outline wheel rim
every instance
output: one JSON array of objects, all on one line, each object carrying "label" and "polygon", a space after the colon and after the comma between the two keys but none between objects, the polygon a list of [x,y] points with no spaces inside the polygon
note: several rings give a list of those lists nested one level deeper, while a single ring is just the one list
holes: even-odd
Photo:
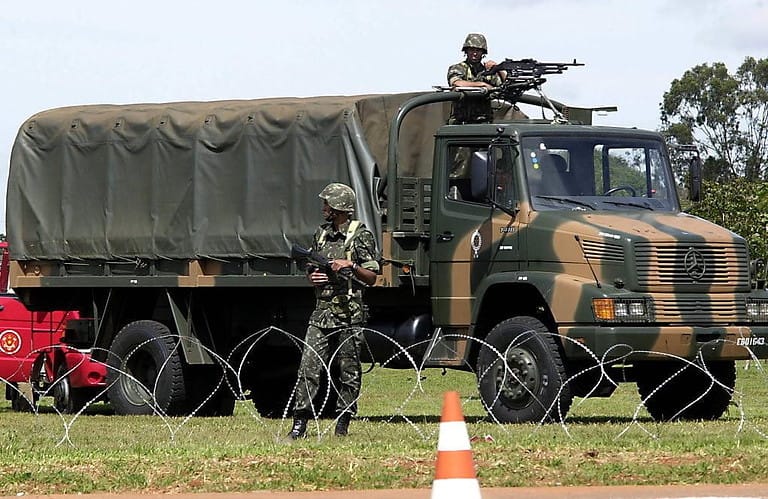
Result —
[{"label": "wheel rim", "polygon": [[519,409],[528,406],[535,398],[541,387],[547,382],[542,376],[535,357],[529,350],[519,347],[515,347],[507,350],[505,357],[505,363],[499,361],[495,362],[494,371],[495,385],[499,398],[502,398],[506,406]]},{"label": "wheel rim", "polygon": [[54,405],[56,409],[63,412],[67,410],[71,392],[68,376],[60,376],[56,381],[53,387],[53,393]]},{"label": "wheel rim", "polygon": [[149,390],[154,387],[157,377],[157,368],[153,358],[149,353],[140,349],[133,352],[130,356],[123,364],[123,370],[125,374],[120,376],[120,383],[126,399],[132,404],[136,406],[142,406],[153,402],[153,397]]}]

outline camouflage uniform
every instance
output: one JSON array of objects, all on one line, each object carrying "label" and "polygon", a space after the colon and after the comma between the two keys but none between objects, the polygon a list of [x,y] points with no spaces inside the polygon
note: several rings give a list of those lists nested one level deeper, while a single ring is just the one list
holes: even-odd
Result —
[{"label": "camouflage uniform", "polygon": [[[451,124],[474,123],[490,122],[494,118],[489,99],[464,99],[454,104],[449,122]],[[502,79],[498,74],[483,76],[477,76],[486,69],[482,62],[471,63],[467,59],[449,67],[447,75],[448,86],[453,86],[458,80],[471,81],[481,81],[498,88],[502,83]],[[467,48],[478,48],[487,54],[487,44],[484,36],[476,33],[469,33],[461,50],[466,52]]]},{"label": "camouflage uniform", "polygon": [[448,83],[451,87],[457,80],[472,81],[482,81],[492,86],[498,87],[502,84],[502,80],[498,74],[489,75],[478,77],[478,74],[485,70],[485,67],[482,62],[471,64],[465,60],[450,66],[447,75]]},{"label": "camouflage uniform", "polygon": [[[346,412],[355,415],[357,408],[356,401],[359,394],[361,383],[360,353],[365,312],[362,298],[363,286],[353,281],[347,281],[332,274],[327,284],[316,288],[316,306],[310,318],[305,340],[307,344],[304,348],[298,374],[298,383],[294,413],[298,417],[310,418],[318,415],[319,407],[312,408],[312,401],[317,393],[320,382],[332,355],[340,371],[336,388],[339,394],[336,406],[337,413]],[[336,231],[331,223],[322,224],[314,235],[313,249],[330,259],[349,259],[364,268],[379,273],[379,268],[373,234],[361,223],[351,236],[350,242],[345,245],[351,222],[347,221]]]}]

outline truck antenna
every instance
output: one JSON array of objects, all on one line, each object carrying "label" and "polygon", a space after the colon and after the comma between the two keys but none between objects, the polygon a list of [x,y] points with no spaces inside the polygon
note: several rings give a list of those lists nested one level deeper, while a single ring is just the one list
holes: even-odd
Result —
[{"label": "truck antenna", "polygon": [[593,267],[582,244],[582,242],[579,235],[573,235],[586,261],[595,281],[598,288],[602,287],[597,277]]}]

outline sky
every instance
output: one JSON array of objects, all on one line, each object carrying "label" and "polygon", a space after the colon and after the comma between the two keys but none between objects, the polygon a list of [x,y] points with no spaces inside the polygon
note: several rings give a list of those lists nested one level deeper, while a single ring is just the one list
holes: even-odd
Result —
[{"label": "sky", "polygon": [[[550,78],[544,89],[550,98],[576,106],[618,106],[618,112],[595,117],[595,124],[657,129],[660,125],[659,106],[672,81],[698,64],[722,62],[734,73],[745,57],[768,58],[768,0],[370,0],[292,0],[272,1],[132,0],[128,2],[39,0],[35,2],[4,2],[0,14],[0,195],[3,201],[12,145],[19,127],[29,116],[46,109],[72,105],[243,99],[289,96],[346,95],[430,90],[433,85],[445,85],[446,67],[462,59],[461,47],[467,32],[481,32],[488,38],[489,58],[494,60],[532,58],[542,61],[578,61],[586,64]],[[0,233],[5,233],[5,202],[0,203]]]}]

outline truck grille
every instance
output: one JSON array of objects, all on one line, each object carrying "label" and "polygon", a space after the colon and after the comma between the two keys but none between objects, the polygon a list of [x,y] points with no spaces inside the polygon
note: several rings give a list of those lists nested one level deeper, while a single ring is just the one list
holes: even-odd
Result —
[{"label": "truck grille", "polygon": [[721,243],[650,243],[640,242],[634,244],[634,253],[639,287],[654,291],[692,291],[697,290],[718,291],[749,290],[749,276],[747,250],[745,244]]},{"label": "truck grille", "polygon": [[744,301],[736,298],[732,295],[722,296],[724,297],[710,296],[695,298],[679,297],[654,297],[655,320],[660,323],[676,323],[689,325],[700,324],[717,324],[741,322],[747,322],[746,307]]},{"label": "truck grille", "polygon": [[584,239],[582,245],[585,256],[593,263],[596,261],[619,262],[624,262],[624,251],[622,245],[608,242]]}]

